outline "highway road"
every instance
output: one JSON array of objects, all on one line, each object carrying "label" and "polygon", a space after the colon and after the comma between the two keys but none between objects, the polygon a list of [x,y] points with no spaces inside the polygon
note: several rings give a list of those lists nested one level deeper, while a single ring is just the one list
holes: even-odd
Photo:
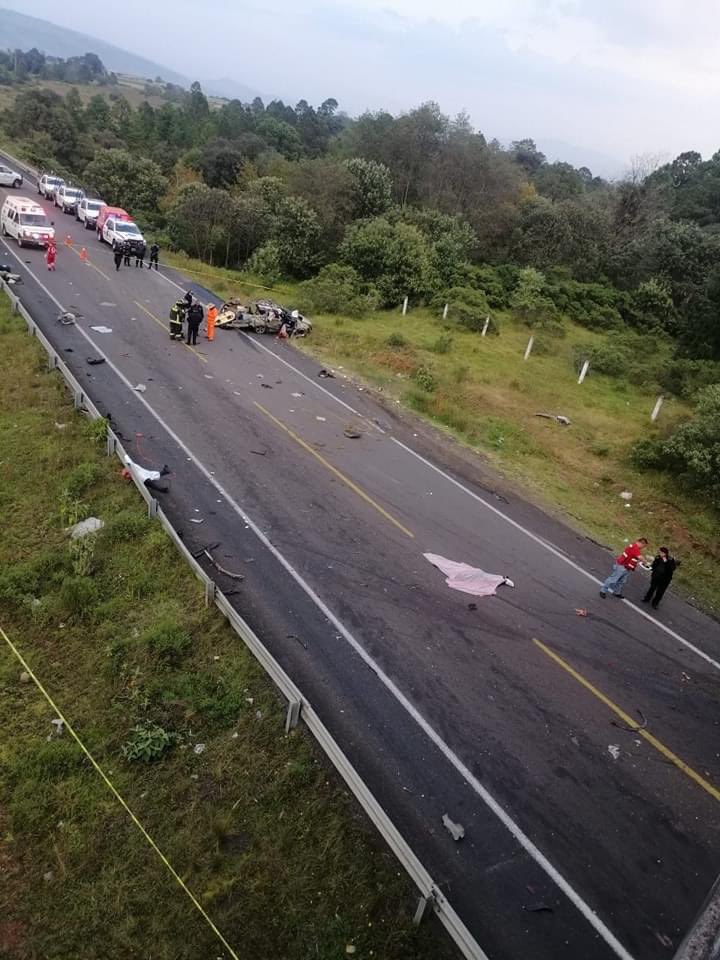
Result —
[{"label": "highway road", "polygon": [[[672,955],[720,869],[720,627],[670,590],[657,614],[640,604],[646,575],[632,576],[624,602],[598,597],[598,583],[609,571],[611,553],[506,489],[482,462],[416,420],[402,416],[347,379],[318,379],[319,365],[284,343],[223,330],[194,349],[168,339],[168,306],[188,287],[207,302],[212,294],[171,270],[114,269],[110,252],[70,217],[55,213],[59,245],[57,273],[46,271],[42,252],[0,242],[0,260],[16,265],[25,280],[16,292],[143,467],[171,466],[170,490],[161,503],[192,550],[215,542],[221,565],[245,573],[244,583],[218,581],[300,687],[442,889],[491,960],[647,960]],[[447,588],[443,575],[422,557],[426,551],[512,578],[493,598],[474,598]],[[457,843],[442,824],[444,813],[464,827],[466,837]],[[74,327],[57,324],[59,305],[80,315]],[[90,356],[105,356],[107,363],[89,367]]]}]

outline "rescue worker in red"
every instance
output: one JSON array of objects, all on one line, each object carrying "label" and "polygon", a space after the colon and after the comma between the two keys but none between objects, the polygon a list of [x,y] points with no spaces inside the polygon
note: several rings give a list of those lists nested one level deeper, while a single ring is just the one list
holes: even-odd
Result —
[{"label": "rescue worker in red", "polygon": [[45,257],[47,265],[49,271],[55,271],[56,267],[56,257],[57,251],[55,239],[50,239],[48,242]]},{"label": "rescue worker in red", "polygon": [[604,599],[610,593],[622,600],[624,586],[631,572],[633,572],[643,557],[642,552],[648,542],[646,538],[642,537],[624,549],[622,554],[615,559],[612,571],[600,588],[600,597]]}]

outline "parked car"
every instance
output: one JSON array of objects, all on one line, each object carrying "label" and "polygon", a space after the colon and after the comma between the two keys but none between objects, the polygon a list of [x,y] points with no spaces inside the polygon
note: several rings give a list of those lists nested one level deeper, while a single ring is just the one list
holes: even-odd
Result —
[{"label": "parked car", "polygon": [[124,246],[125,242],[129,241],[133,252],[146,244],[139,227],[131,221],[111,216],[105,219],[101,233],[101,239],[112,246],[112,250]]},{"label": "parked car", "polygon": [[97,224],[99,214],[102,208],[107,206],[103,200],[93,198],[83,197],[78,204],[75,211],[76,220],[83,223],[86,229],[94,229]]},{"label": "parked car", "polygon": [[0,163],[0,185],[13,187],[17,189],[22,186],[23,180],[23,175],[7,166]]},{"label": "parked car", "polygon": [[38,183],[38,188],[37,192],[48,200],[54,200],[54,195],[56,190],[65,183],[63,178],[50,174],[43,174]]},{"label": "parked car", "polygon": [[54,205],[61,208],[64,213],[74,213],[80,201],[84,195],[83,191],[78,188],[70,187],[64,184],[56,189],[54,196]]},{"label": "parked car", "polygon": [[48,240],[54,238],[54,228],[43,207],[31,198],[13,195],[7,197],[0,211],[0,228],[4,236],[10,236],[16,239],[19,247],[30,246],[47,246]]}]

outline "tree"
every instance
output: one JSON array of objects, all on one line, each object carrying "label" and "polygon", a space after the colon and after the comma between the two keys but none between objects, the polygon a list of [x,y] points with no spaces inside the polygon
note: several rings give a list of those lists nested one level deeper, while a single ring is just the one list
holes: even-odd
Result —
[{"label": "tree", "polygon": [[215,139],[205,144],[200,153],[198,164],[206,183],[211,187],[228,188],[235,184],[241,167],[245,158],[243,153],[238,147],[224,139]]},{"label": "tree", "polygon": [[226,212],[229,198],[225,191],[209,187],[201,183],[192,183],[183,188],[180,192],[177,199],[168,212],[168,232],[173,243],[190,255],[212,263],[216,252],[224,249],[226,234]]},{"label": "tree", "polygon": [[533,139],[527,138],[512,142],[510,151],[512,159],[529,174],[535,173],[546,161],[546,157],[537,147]]},{"label": "tree", "polygon": [[157,210],[159,201],[167,189],[169,183],[157,164],[147,158],[133,155],[122,149],[113,149],[106,151],[98,152],[84,170],[84,180],[109,203],[114,204],[129,210],[151,211]]},{"label": "tree", "polygon": [[378,216],[386,212],[392,204],[392,179],[389,169],[383,164],[373,160],[357,157],[345,161],[345,167],[352,176],[355,186],[355,195],[352,213],[352,218],[357,219]]},{"label": "tree", "polygon": [[309,276],[317,265],[317,256],[321,230],[318,217],[314,210],[304,199],[297,197],[285,197],[279,203],[273,219],[272,238],[277,249],[280,266],[283,272],[296,276]]},{"label": "tree", "polygon": [[349,226],[340,249],[340,254],[343,261],[354,268],[364,280],[373,282],[377,286],[383,306],[393,306],[401,302],[404,296],[425,296],[429,291],[430,269],[430,248],[427,240],[415,226],[400,222],[393,224],[382,217]]},{"label": "tree", "polygon": [[559,320],[555,306],[551,299],[544,294],[545,278],[541,272],[529,267],[520,271],[516,288],[511,298],[511,307],[523,322],[530,327],[539,327],[551,332],[559,332]]}]

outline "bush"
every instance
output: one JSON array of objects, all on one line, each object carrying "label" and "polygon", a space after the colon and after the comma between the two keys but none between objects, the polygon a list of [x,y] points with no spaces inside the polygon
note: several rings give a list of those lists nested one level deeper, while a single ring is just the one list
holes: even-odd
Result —
[{"label": "bush", "polygon": [[385,344],[392,349],[398,349],[408,346],[408,342],[402,334],[396,333],[392,333],[385,339]]},{"label": "bush", "polygon": [[641,469],[662,469],[664,459],[663,452],[663,441],[658,439],[644,439],[635,443],[631,450],[631,460],[634,465]]},{"label": "bush", "polygon": [[331,264],[322,268],[317,276],[300,284],[299,292],[303,308],[316,313],[338,313],[356,317],[374,310],[379,306],[379,296],[376,289],[370,285],[363,283],[357,272],[351,267],[338,264]]},{"label": "bush", "polygon": [[189,652],[192,646],[192,638],[189,633],[174,623],[166,622],[149,629],[143,634],[143,641],[153,653],[170,666],[176,666]]},{"label": "bush", "polygon": [[103,470],[97,463],[87,462],[78,465],[72,470],[68,477],[65,485],[64,492],[68,497],[73,499],[78,498],[103,477]]},{"label": "bush", "polygon": [[629,372],[632,358],[630,352],[622,345],[613,341],[609,341],[603,344],[579,344],[575,346],[574,351],[576,367],[580,367],[585,360],[590,360],[590,371],[614,377],[620,377],[625,375]]},{"label": "bush", "polygon": [[413,379],[418,386],[427,393],[431,393],[436,389],[437,383],[435,375],[432,370],[424,366],[420,366],[413,372]]},{"label": "bush", "polygon": [[686,399],[692,398],[702,389],[712,384],[720,383],[720,363],[708,360],[675,359],[664,364],[659,372],[658,377],[660,385],[664,390]]},{"label": "bush", "polygon": [[430,351],[437,354],[446,354],[450,352],[452,348],[453,340],[452,336],[447,332],[443,332],[429,347]]},{"label": "bush", "polygon": [[259,278],[271,286],[277,283],[281,278],[280,251],[275,241],[268,241],[254,252],[245,265],[245,271]]},{"label": "bush", "polygon": [[440,308],[446,301],[449,307],[448,314],[449,318],[470,330],[478,332],[482,331],[486,318],[491,314],[487,299],[482,292],[469,287],[453,287],[442,296],[435,297],[434,304]]},{"label": "bush", "polygon": [[98,592],[96,586],[88,576],[65,577],[60,590],[60,604],[67,613],[82,620],[88,617],[98,600]]}]

